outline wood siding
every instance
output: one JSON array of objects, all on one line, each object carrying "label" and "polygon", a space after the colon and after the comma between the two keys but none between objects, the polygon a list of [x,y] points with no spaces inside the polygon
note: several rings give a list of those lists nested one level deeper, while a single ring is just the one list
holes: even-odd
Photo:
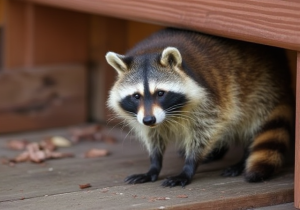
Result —
[{"label": "wood siding", "polygon": [[296,0],[289,0],[285,1],[279,0],[246,0],[242,1],[228,0],[200,0],[196,1],[168,0],[123,1],[119,0],[112,1],[108,0],[33,0],[24,0],[22,1],[33,2],[62,7],[93,13],[144,22],[149,22],[163,25],[167,25],[188,28],[227,37],[282,47],[287,49],[300,50],[300,1]]}]

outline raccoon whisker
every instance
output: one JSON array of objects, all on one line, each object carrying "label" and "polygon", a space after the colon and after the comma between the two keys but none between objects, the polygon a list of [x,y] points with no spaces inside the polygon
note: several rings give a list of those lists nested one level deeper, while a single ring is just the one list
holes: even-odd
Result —
[{"label": "raccoon whisker", "polygon": [[[114,125],[108,132],[109,133],[116,127],[120,125],[125,123],[126,121],[124,118],[122,121]],[[124,127],[123,125],[122,128]],[[122,129],[121,130],[122,132]]]},{"label": "raccoon whisker", "polygon": [[165,114],[170,117],[183,119],[188,121],[189,120],[195,121],[197,119],[195,118],[187,115],[179,114],[175,114],[169,113],[171,114]]},{"label": "raccoon whisker", "polygon": [[[131,133],[134,128],[132,125],[132,128],[131,128],[123,139],[123,144],[129,134]],[[129,123],[128,124],[129,126]]]},{"label": "raccoon whisker", "polygon": [[107,121],[106,124],[107,126],[110,122],[111,124],[111,120],[112,121],[119,118],[119,119],[123,119],[118,115],[114,114],[112,114]]},{"label": "raccoon whisker", "polygon": [[183,127],[184,129],[185,127],[186,126],[182,124],[175,120],[171,118],[167,119],[164,121],[168,123],[172,126],[174,126],[174,123]]},{"label": "raccoon whisker", "polygon": [[165,110],[165,111],[169,111],[179,108],[184,107],[185,104],[186,106],[186,103],[181,103],[183,104],[177,104],[170,107]]}]

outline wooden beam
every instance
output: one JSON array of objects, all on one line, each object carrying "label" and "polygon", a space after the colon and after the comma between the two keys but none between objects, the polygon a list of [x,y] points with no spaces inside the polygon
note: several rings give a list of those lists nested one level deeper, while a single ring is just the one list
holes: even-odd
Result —
[{"label": "wooden beam", "polygon": [[112,51],[117,52],[121,54],[125,53],[127,46],[127,21],[122,19],[110,18],[98,16],[91,16],[90,25],[90,39],[89,47],[91,68],[90,75],[90,82],[89,86],[91,91],[89,91],[90,97],[90,111],[91,109],[90,118],[93,120],[99,121],[103,121],[111,118],[111,114],[107,108],[106,110],[106,101],[108,96],[108,92],[116,78],[116,73],[107,63],[105,59],[105,55],[108,51]]},{"label": "wooden beam", "polygon": [[295,188],[294,203],[296,208],[300,209],[300,96],[300,52],[298,52],[297,55],[297,73],[296,92],[296,97],[297,95],[296,102],[296,128],[296,132],[295,159]]},{"label": "wooden beam", "polygon": [[78,123],[82,123],[86,121],[86,69],[82,66],[64,66],[57,67],[33,69],[30,71],[20,70],[22,71],[8,71],[0,73],[0,82],[1,86],[0,91],[0,133],[20,131],[72,125]]},{"label": "wooden beam", "polygon": [[4,22],[4,13],[5,9],[4,8],[5,4],[4,0],[0,0],[0,27],[2,27]]},{"label": "wooden beam", "polygon": [[25,2],[14,0],[6,1],[6,7],[5,30],[4,69],[8,70],[30,68],[37,66],[53,65],[71,63],[81,64],[86,62],[88,58],[88,51],[87,47],[88,43],[88,14],[73,11],[33,4],[32,2]]},{"label": "wooden beam", "polygon": [[187,28],[227,37],[271,45],[294,50],[300,50],[300,0],[246,0],[242,1],[230,0],[200,0],[196,1],[188,0],[184,1],[180,0],[155,0],[133,1],[113,0],[115,1],[101,0],[22,0],[24,1],[40,3],[104,15],[133,20],[144,22],[150,22],[165,25]]}]

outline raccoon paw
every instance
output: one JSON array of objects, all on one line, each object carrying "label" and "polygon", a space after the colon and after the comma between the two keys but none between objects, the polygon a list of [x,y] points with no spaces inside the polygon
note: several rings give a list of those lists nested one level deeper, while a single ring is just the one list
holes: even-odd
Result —
[{"label": "raccoon paw", "polygon": [[152,181],[153,182],[157,180],[158,176],[157,174],[152,174],[152,175],[148,173],[144,173],[146,174],[136,174],[129,176],[125,179],[125,183],[126,182],[129,184],[135,184],[148,182]]},{"label": "raccoon paw", "polygon": [[223,171],[221,174],[221,176],[226,177],[233,177],[238,176],[243,172],[244,168],[244,166],[239,165],[241,164],[237,164],[232,166],[231,166],[227,168],[224,170]]},{"label": "raccoon paw", "polygon": [[165,187],[172,187],[180,185],[183,187],[184,187],[188,184],[189,184],[191,180],[192,179],[188,177],[188,176],[184,174],[179,174],[181,175],[170,177],[169,177],[165,180],[162,182],[162,186]]}]

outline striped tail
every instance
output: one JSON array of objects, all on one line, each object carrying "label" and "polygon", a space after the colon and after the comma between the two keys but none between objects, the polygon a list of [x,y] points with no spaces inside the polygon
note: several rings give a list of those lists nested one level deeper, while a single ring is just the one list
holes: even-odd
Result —
[{"label": "striped tail", "polygon": [[267,179],[280,169],[284,163],[284,159],[291,146],[291,140],[293,139],[294,123],[294,110],[292,106],[285,104],[281,104],[274,108],[265,124],[264,123],[254,140],[250,148],[250,152],[249,156],[246,161],[245,176],[246,181],[251,182],[258,182]]}]

